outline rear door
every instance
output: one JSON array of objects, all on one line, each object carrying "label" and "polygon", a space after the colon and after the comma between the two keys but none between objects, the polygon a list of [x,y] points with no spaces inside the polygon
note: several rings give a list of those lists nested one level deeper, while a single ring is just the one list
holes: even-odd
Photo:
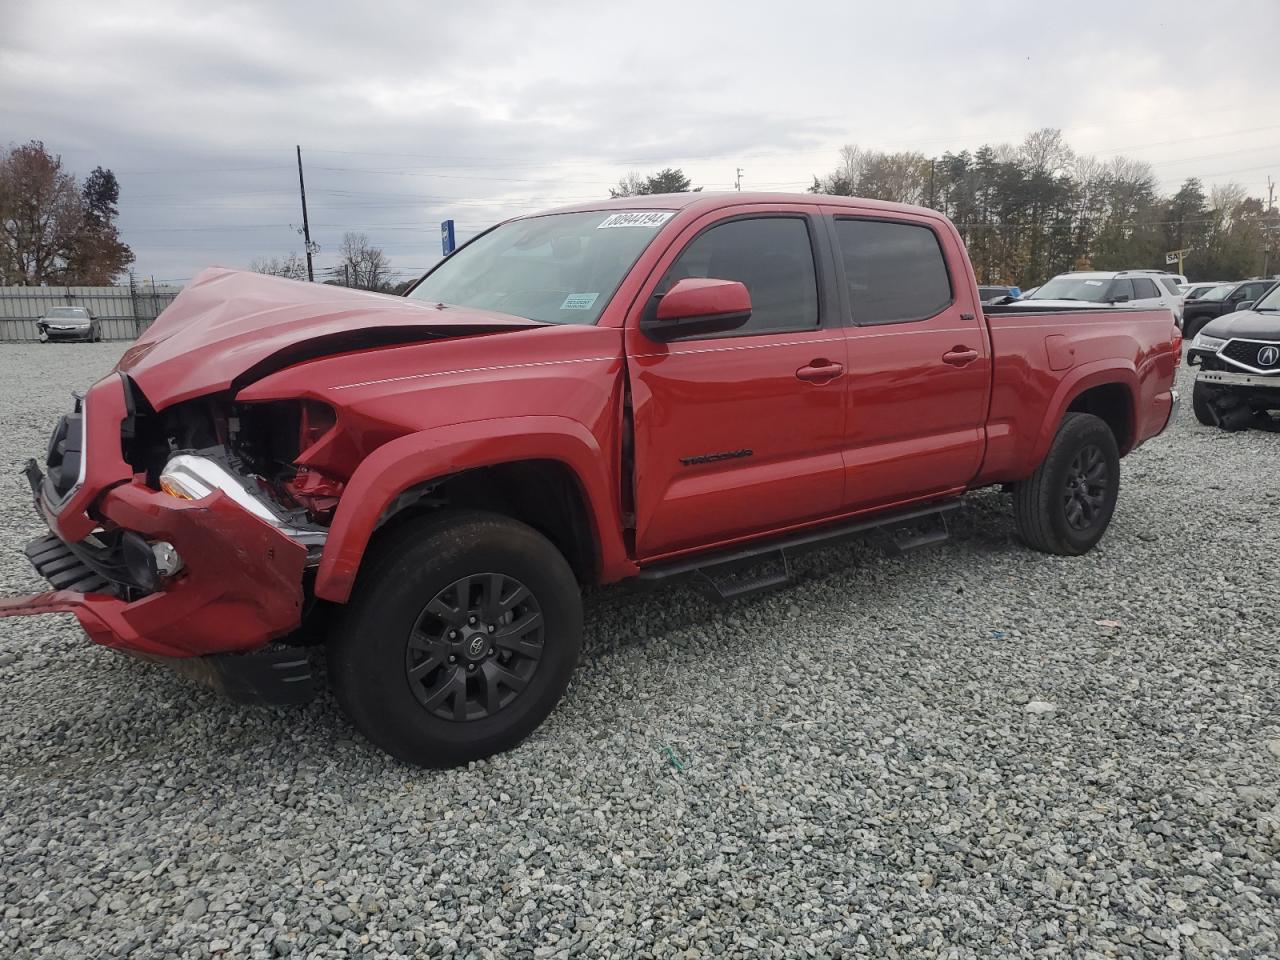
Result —
[{"label": "rear door", "polygon": [[[835,514],[842,498],[845,403],[845,339],[832,298],[830,253],[816,206],[744,205],[711,213],[687,227],[662,259],[627,320],[627,348],[635,440],[634,492],[637,555],[643,559],[742,538]],[[638,327],[641,316],[677,281],[693,276],[742,281],[751,293],[752,315],[745,326],[730,333],[664,343],[649,339]]]},{"label": "rear door", "polygon": [[974,297],[969,265],[956,239],[940,221],[901,213],[890,219],[873,213],[861,216],[845,207],[830,207],[829,214],[843,308],[849,323],[845,508],[856,512],[961,489],[976,475],[983,455],[992,361],[984,323]]},{"label": "rear door", "polygon": [[1131,305],[1146,309],[1154,309],[1165,308],[1173,310],[1175,306],[1163,298],[1153,279],[1139,276],[1131,279],[1134,291],[1134,295]]}]

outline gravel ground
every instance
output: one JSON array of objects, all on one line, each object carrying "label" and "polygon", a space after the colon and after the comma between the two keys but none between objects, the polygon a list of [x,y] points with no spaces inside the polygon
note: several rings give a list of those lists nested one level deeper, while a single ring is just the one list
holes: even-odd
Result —
[{"label": "gravel ground", "polygon": [[[510,754],[454,772],[425,772],[396,764],[353,736],[328,695],[305,708],[270,711],[236,707],[161,670],[88,645],[70,617],[0,621],[0,957],[530,956],[713,957],[1280,956],[1280,652],[1274,615],[1280,592],[1280,434],[1227,434],[1198,426],[1186,408],[1172,431],[1127,460],[1120,510],[1104,543],[1085,559],[1035,555],[1014,542],[1006,499],[994,492],[976,495],[961,512],[950,544],[894,558],[868,543],[816,553],[802,560],[800,584],[721,608],[682,588],[633,599],[609,591],[591,598],[587,652],[565,702],[532,740]],[[24,457],[40,450],[70,390],[102,375],[121,346],[0,346],[3,591],[16,594],[41,588],[18,551],[39,529],[16,473]]]}]

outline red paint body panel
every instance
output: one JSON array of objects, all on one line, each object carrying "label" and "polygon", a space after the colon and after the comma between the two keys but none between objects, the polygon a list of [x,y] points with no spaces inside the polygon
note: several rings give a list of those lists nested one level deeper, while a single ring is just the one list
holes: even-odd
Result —
[{"label": "red paint body panel", "polygon": [[84,401],[85,420],[83,427],[87,439],[83,481],[72,492],[56,513],[46,501],[41,510],[54,532],[65,540],[78,541],[89,535],[98,523],[90,514],[92,506],[105,490],[132,479],[133,471],[123,458],[121,438],[122,423],[127,413],[123,381],[119,376],[110,375],[88,389]]},{"label": "red paint body panel", "polygon": [[58,591],[23,599],[0,602],[0,617],[55,612],[74,613],[95,643],[132,652],[171,657],[189,657],[208,653],[253,650],[294,629],[300,621],[305,548],[241,509],[220,492],[199,502],[183,501],[132,482],[109,490],[99,505],[105,521],[174,544],[187,566],[166,588],[131,603],[111,596]]},{"label": "red paint body panel", "polygon": [[[567,209],[671,209],[593,326],[548,325],[502,315],[220,270],[204,271],[118,365],[157,411],[196,397],[233,393],[237,404],[312,399],[333,409],[336,423],[295,461],[313,472],[297,487],[339,497],[315,576],[314,596],[339,603],[348,600],[372,535],[389,508],[406,489],[474,468],[521,460],[554,461],[571,474],[589,516],[601,582],[633,577],[643,566],[856,516],[957,496],[968,489],[1026,478],[1042,460],[1064,412],[1082,391],[1101,384],[1123,386],[1133,408],[1126,452],[1166,426],[1179,345],[1171,314],[1152,311],[982,312],[966,252],[955,228],[935,211],[858,199],[735,194],[634,198]],[[127,412],[122,379],[109,376],[86,397],[86,480],[61,508],[43,507],[56,534],[75,541],[102,524],[173,542],[189,566],[163,590],[131,604],[105,597],[58,593],[0,604],[0,616],[56,611],[74,612],[97,643],[168,657],[254,649],[298,626],[306,549],[220,494],[191,504],[148,489],[121,455],[120,425]],[[917,322],[865,327],[853,324],[845,292],[824,293],[818,329],[658,343],[641,332],[640,319],[664,273],[696,233],[726,217],[773,214],[807,218],[819,276],[837,276],[831,217],[871,217],[927,225],[937,234],[952,280],[953,301],[933,316]]]},{"label": "red paint body panel", "polygon": [[118,362],[117,371],[128,374],[157,409],[195,397],[226,390],[241,374],[278,355],[304,354],[307,344],[343,336],[354,343],[362,332],[395,331],[406,338],[418,330],[424,338],[481,330],[529,328],[538,324],[522,318],[436,305],[387,295],[322,284],[311,284],[240,271],[212,268],[199,273]]}]

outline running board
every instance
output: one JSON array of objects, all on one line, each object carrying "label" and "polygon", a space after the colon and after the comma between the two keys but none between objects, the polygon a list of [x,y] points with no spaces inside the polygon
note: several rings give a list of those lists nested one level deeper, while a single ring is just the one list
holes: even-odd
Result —
[{"label": "running board", "polygon": [[[641,569],[637,579],[643,582],[657,582],[683,576],[695,576],[716,599],[727,600],[783,585],[792,580],[790,556],[875,531],[910,527],[922,521],[936,520],[939,526],[932,530],[910,532],[894,538],[893,546],[896,551],[903,552],[942,542],[950,537],[944,516],[960,507],[959,499],[912,510],[836,524],[747,545],[732,551],[724,551],[655,565]],[[734,575],[754,561],[769,558],[774,559],[774,568],[767,572],[751,575]]]}]

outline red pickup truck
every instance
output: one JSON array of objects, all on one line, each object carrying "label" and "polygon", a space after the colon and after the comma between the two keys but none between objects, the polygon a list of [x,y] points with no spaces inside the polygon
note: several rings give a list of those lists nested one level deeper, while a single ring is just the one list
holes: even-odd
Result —
[{"label": "red pickup truck", "polygon": [[246,701],[295,702],[313,693],[311,655],[323,645],[336,698],[362,733],[395,756],[424,765],[455,764],[508,748],[535,729],[563,694],[578,656],[583,626],[579,585],[699,574],[726,594],[781,578],[733,576],[745,561],[784,562],[792,550],[841,536],[935,519],[976,487],[1008,486],[1018,532],[1035,550],[1082,555],[1104,535],[1119,493],[1119,458],[1164,429],[1174,413],[1181,340],[1170,311],[983,308],[961,238],[947,218],[927,209],[848,198],[736,194],[652,196],[576,206],[498,224],[443,260],[401,298],[217,269],[204,271],[57,425],[45,455],[26,467],[38,510],[50,529],[25,550],[54,591],[0,603],[0,615],[73,612],[94,642],[183,669]]}]

